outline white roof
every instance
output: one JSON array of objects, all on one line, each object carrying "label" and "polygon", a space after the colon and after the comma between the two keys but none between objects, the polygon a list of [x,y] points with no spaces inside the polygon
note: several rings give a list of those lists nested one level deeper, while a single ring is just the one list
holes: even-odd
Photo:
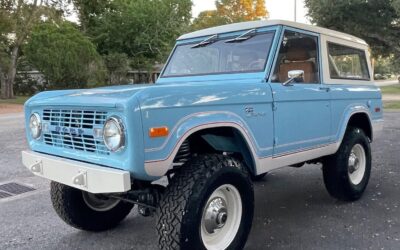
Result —
[{"label": "white roof", "polygon": [[224,25],[205,29],[185,34],[179,37],[178,40],[188,39],[193,38],[211,35],[231,32],[235,31],[246,30],[256,28],[278,25],[282,25],[300,29],[338,38],[346,40],[365,45],[368,45],[365,41],[357,37],[344,33],[312,25],[283,20],[262,20],[260,21],[253,21],[237,23]]}]

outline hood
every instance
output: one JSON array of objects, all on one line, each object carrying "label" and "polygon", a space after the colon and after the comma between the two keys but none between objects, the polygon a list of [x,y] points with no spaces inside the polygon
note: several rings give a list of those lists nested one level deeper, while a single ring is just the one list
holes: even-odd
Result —
[{"label": "hood", "polygon": [[154,87],[154,84],[137,84],[133,85],[129,85],[106,87],[90,89],[67,90],[49,91],[42,92],[36,95],[27,101],[26,105],[35,106],[72,106],[81,105],[89,107],[115,107],[119,104],[124,104],[133,98],[136,94],[144,89]]}]

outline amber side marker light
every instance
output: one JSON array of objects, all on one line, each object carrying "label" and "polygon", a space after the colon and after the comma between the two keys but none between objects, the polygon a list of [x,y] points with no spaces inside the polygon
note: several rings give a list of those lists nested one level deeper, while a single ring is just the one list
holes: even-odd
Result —
[{"label": "amber side marker light", "polygon": [[163,137],[168,135],[169,134],[169,130],[168,127],[156,127],[154,128],[150,128],[149,131],[149,137],[155,138],[156,137]]}]

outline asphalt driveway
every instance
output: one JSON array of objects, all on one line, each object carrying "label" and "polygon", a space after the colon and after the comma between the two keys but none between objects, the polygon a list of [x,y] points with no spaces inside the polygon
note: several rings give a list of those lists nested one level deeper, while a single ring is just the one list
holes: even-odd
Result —
[{"label": "asphalt driveway", "polygon": [[[385,128],[382,137],[373,143],[373,169],[370,183],[362,200],[352,203],[339,202],[329,197],[324,187],[320,165],[308,165],[300,169],[284,168],[271,173],[264,181],[256,184],[256,207],[252,231],[245,249],[400,249],[400,113],[385,113]],[[0,199],[0,249],[156,249],[156,242],[153,218],[145,218],[137,215],[136,210],[116,229],[100,233],[91,233],[79,231],[64,224],[57,216],[53,210],[50,202],[48,181],[32,176],[21,164],[20,151],[27,148],[24,132],[22,114],[0,115],[0,184],[11,182],[15,182],[35,188],[35,190],[12,197]]]}]

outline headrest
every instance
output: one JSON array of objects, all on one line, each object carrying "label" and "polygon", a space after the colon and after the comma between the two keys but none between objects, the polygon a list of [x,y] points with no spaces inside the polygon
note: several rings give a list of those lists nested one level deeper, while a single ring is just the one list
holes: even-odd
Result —
[{"label": "headrest", "polygon": [[310,56],[306,49],[296,48],[289,48],[289,50],[287,51],[285,60],[292,61],[305,61],[311,58],[310,57]]}]

